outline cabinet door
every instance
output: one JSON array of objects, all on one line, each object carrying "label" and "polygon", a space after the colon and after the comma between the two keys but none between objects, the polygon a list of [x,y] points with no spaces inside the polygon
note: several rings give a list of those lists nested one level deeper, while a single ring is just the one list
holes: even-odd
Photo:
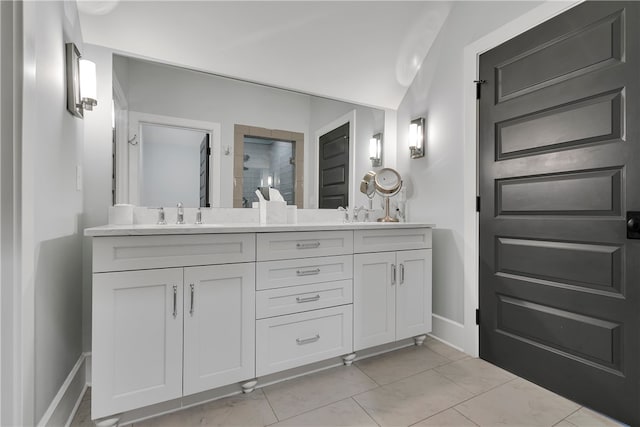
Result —
[{"label": "cabinet door", "polygon": [[92,373],[93,377],[92,418],[98,418],[180,397],[182,393],[182,337],[183,319],[182,308],[183,268],[165,269],[94,274],[93,278]]},{"label": "cabinet door", "polygon": [[396,293],[397,300],[396,311],[396,340],[417,336],[431,331],[432,311],[431,258],[431,249],[403,251],[397,252],[398,276],[398,283]]},{"label": "cabinet door", "polygon": [[396,319],[395,314],[396,298],[395,285],[392,279],[392,267],[395,263],[395,251],[378,253],[360,254],[354,255],[354,351],[359,350],[373,346],[395,341]]},{"label": "cabinet door", "polygon": [[242,263],[225,265],[185,268],[184,305],[184,393],[186,395],[255,377],[255,263]]}]

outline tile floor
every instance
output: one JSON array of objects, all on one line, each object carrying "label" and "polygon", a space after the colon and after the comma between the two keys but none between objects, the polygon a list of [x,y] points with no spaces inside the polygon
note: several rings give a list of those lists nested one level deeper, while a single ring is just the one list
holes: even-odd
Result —
[{"label": "tile floor", "polygon": [[[616,422],[481,360],[472,358],[430,337],[421,348],[413,346],[357,362],[351,367],[338,367],[262,388],[250,394],[233,396],[135,424],[135,427],[150,426],[166,427],[183,426],[417,426],[552,426],[565,427],[620,426]],[[90,390],[89,388],[72,422],[71,427],[88,427],[93,425],[90,419]]]}]

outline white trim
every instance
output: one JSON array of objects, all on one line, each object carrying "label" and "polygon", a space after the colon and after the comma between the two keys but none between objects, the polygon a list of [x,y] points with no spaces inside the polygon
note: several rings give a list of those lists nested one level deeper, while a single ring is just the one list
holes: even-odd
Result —
[{"label": "white trim", "polygon": [[[65,427],[70,424],[87,387],[85,376],[86,372],[85,363],[89,353],[82,353],[60,388],[58,392],[36,426],[40,427],[50,425],[60,426],[65,419]],[[82,390],[78,393],[78,388]]]},{"label": "white trim", "polygon": [[464,351],[465,341],[465,325],[447,318],[440,316],[436,314],[432,314],[432,336],[441,341],[457,349]]},{"label": "white trim", "polygon": [[129,163],[128,136],[129,132],[128,119],[128,102],[124,91],[115,73],[113,73],[112,78],[113,102],[114,102],[116,133],[116,180],[116,203],[127,203],[129,200]]},{"label": "white trim", "polygon": [[221,143],[221,124],[219,123],[202,121],[145,113],[134,111],[129,111],[129,128],[130,138],[137,134],[138,145],[129,145],[129,175],[130,179],[129,186],[129,203],[139,205],[139,200],[137,176],[137,166],[139,159],[140,140],[141,130],[141,123],[146,123],[202,130],[210,134],[212,159],[210,170],[210,198],[212,207],[220,207],[221,203],[221,182],[222,184],[221,158],[223,154]]},{"label": "white trim", "polygon": [[316,130],[312,148],[314,155],[314,177],[312,181],[314,184],[314,188],[310,190],[311,196],[307,200],[313,200],[315,204],[313,207],[317,208],[319,205],[318,180],[319,174],[319,140],[321,136],[347,123],[350,123],[349,128],[349,181],[349,191],[348,196],[351,204],[355,203],[355,191],[356,181],[355,175],[356,163],[355,152],[356,138],[355,134],[356,130],[356,110],[354,109],[349,112]]},{"label": "white trim", "polygon": [[89,387],[89,384],[85,383],[80,394],[77,399],[75,404],[65,424],[63,425],[66,427],[70,427],[71,424],[78,410],[86,392]]},{"label": "white trim", "polygon": [[478,216],[475,209],[477,189],[477,110],[474,85],[470,82],[478,78],[478,59],[479,55],[548,20],[581,2],[581,0],[568,2],[548,1],[478,40],[466,46],[464,50],[464,62],[463,85],[466,89],[464,96],[464,227],[464,337],[462,347],[467,354],[477,357],[479,352],[479,329],[475,322],[475,311],[478,307],[478,277],[479,271],[478,260],[479,256],[478,245]]}]

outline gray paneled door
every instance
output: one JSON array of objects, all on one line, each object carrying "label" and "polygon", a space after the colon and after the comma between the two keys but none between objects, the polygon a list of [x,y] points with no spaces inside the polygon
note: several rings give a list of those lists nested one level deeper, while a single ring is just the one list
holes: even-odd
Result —
[{"label": "gray paneled door", "polygon": [[350,123],[348,122],[339,127],[323,135],[319,139],[319,208],[325,208],[334,209],[340,206],[347,207],[349,202],[348,198],[349,184],[349,131]]},{"label": "gray paneled door", "polygon": [[640,211],[640,2],[586,2],[480,56],[480,78],[487,81],[481,86],[480,113],[479,180],[481,201],[480,224],[480,357],[578,402],[633,425],[640,424],[640,240],[627,240],[626,211]]},{"label": "gray paneled door", "polygon": [[199,178],[200,183],[199,198],[200,200],[199,207],[210,207],[210,156],[211,156],[210,139],[208,132],[204,137],[200,145],[200,167]]}]

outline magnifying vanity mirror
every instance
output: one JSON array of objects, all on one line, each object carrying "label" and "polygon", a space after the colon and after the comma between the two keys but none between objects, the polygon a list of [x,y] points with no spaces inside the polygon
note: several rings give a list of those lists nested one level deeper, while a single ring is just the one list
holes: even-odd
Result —
[{"label": "magnifying vanity mirror", "polygon": [[[256,188],[271,186],[279,189],[288,202],[302,208],[318,208],[319,194],[329,188],[342,188],[343,194],[332,198],[323,207],[332,208],[367,203],[367,197],[355,191],[361,182],[354,177],[361,177],[370,167],[368,152],[370,136],[384,130],[384,111],[377,109],[287,90],[276,88],[146,60],[113,54],[113,95],[114,203],[129,203],[139,206],[174,206],[181,201],[185,207],[209,206],[220,207],[251,207]],[[328,138],[339,128],[344,130],[344,135],[337,139]]]}]

